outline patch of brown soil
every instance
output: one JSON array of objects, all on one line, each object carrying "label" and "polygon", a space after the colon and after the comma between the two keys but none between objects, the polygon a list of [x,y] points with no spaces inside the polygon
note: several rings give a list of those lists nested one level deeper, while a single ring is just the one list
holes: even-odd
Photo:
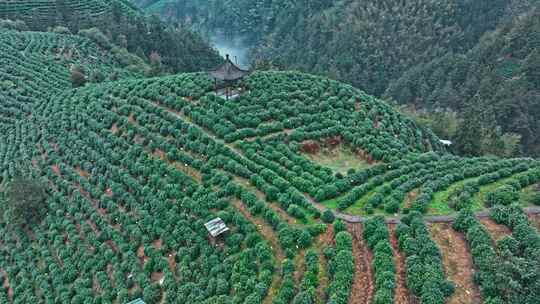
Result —
[{"label": "patch of brown soil", "polygon": [[151,275],[151,280],[153,283],[160,282],[164,276],[163,272],[153,272]]},{"label": "patch of brown soil", "polygon": [[404,203],[404,208],[410,208],[412,203],[413,203],[418,196],[419,194],[419,189],[415,189],[415,190],[408,192],[405,198]]},{"label": "patch of brown soil", "polygon": [[176,162],[174,164],[176,169],[182,172],[191,177],[200,183],[202,182],[202,176],[200,172],[189,166],[188,165]]},{"label": "patch of brown soil", "polygon": [[318,237],[317,244],[320,246],[318,247],[330,246],[334,244],[333,225],[329,224],[325,227],[327,227],[326,231]]},{"label": "patch of brown soil", "polygon": [[366,161],[369,164],[373,164],[377,162],[373,159],[373,158],[369,153],[362,149],[357,149],[356,152],[357,157],[361,159],[362,160]]},{"label": "patch of brown soil", "polygon": [[149,258],[145,256],[144,249],[144,245],[141,245],[137,250],[137,256],[139,259],[142,265],[144,265],[148,259]]},{"label": "patch of brown soil", "polygon": [[327,272],[327,262],[323,254],[322,250],[327,246],[331,246],[334,244],[333,225],[327,225],[326,232],[319,236],[316,245],[319,255],[319,259],[320,271],[321,275],[319,277],[319,284],[316,291],[318,299],[321,299],[321,303],[326,302],[326,294],[325,290],[329,283]]},{"label": "patch of brown soil", "polygon": [[540,214],[530,214],[529,216],[529,220],[530,220],[532,225],[540,232]]},{"label": "patch of brown soil", "polygon": [[140,285],[138,283],[134,283],[134,284],[128,291],[128,292],[130,295],[134,295],[137,292],[141,290]]},{"label": "patch of brown soil", "polygon": [[[102,216],[106,216],[107,214],[106,209],[102,208],[97,208],[98,215],[99,213]],[[107,220],[106,218],[107,222],[109,222],[108,219]],[[110,225],[113,226],[115,225]]]},{"label": "patch of brown soil", "polygon": [[7,273],[2,269],[1,271],[0,269],[0,274],[3,276],[4,280],[2,287],[3,289],[7,291],[7,294],[9,302],[11,303],[13,302],[13,298],[14,292],[11,286],[10,287],[9,279]]},{"label": "patch of brown soil", "polygon": [[397,225],[393,224],[388,225],[389,235],[389,239],[393,254],[396,267],[396,284],[394,298],[394,303],[407,304],[411,303],[411,295],[406,285],[406,265],[405,261],[406,259],[402,252],[399,251],[398,247],[398,243],[397,239],[395,235],[395,229]]},{"label": "patch of brown soil", "polygon": [[134,116],[131,112],[128,117],[128,122],[130,123],[134,123],[135,121]]},{"label": "patch of brown soil", "polygon": [[315,154],[319,152],[321,147],[320,146],[318,142],[312,140],[308,140],[301,143],[299,148],[300,152],[308,154]]},{"label": "patch of brown soil", "polygon": [[257,217],[253,217],[242,202],[237,199],[231,201],[232,206],[236,208],[246,219],[256,226],[257,230],[262,236],[269,244],[273,252],[278,264],[286,258],[279,243],[279,240],[272,227],[261,218]]},{"label": "patch of brown soil", "polygon": [[79,175],[80,176],[87,179],[90,177],[90,174],[86,171],[79,167],[75,167],[75,170]]},{"label": "patch of brown soil", "polygon": [[450,224],[446,223],[430,224],[428,228],[432,238],[441,250],[443,267],[447,278],[454,283],[456,287],[454,292],[447,302],[449,304],[476,303],[482,303],[481,295],[477,285],[473,282],[474,269],[474,265],[469,251],[468,246],[463,234],[459,233],[452,229]]},{"label": "patch of brown soil", "polygon": [[114,272],[113,265],[110,263],[108,263],[106,267],[106,272],[110,282],[114,283],[114,275],[113,277]]},{"label": "patch of brown soil", "polygon": [[491,236],[495,242],[502,238],[503,237],[511,234],[511,230],[507,227],[503,225],[500,225],[496,223],[492,220],[488,218],[484,218],[480,219],[480,221],[484,226]]},{"label": "patch of brown soil", "polygon": [[90,219],[86,220],[87,223],[91,228],[94,232],[94,233],[98,234],[99,232],[99,228],[98,230],[97,225],[91,220]]},{"label": "patch of brown soil", "polygon": [[352,246],[354,261],[354,274],[352,287],[348,304],[366,304],[370,303],[374,293],[373,278],[371,266],[372,258],[372,253],[368,250],[367,246],[364,242],[362,235],[363,227],[359,224],[349,224],[348,228],[352,236]]},{"label": "patch of brown soil", "polygon": [[96,277],[94,276],[93,278],[92,291],[95,296],[99,295],[101,292],[101,288],[98,281]]},{"label": "patch of brown soil", "polygon": [[104,193],[105,195],[109,197],[113,197],[113,193],[114,194],[111,188],[107,188]]},{"label": "patch of brown soil", "polygon": [[166,156],[165,152],[160,149],[155,149],[152,154],[153,156],[158,158],[164,161],[166,160]]},{"label": "patch of brown soil", "polygon": [[56,175],[61,176],[60,170],[58,165],[51,165],[51,169]]},{"label": "patch of brown soil", "polygon": [[118,133],[118,127],[116,123],[115,123],[111,126],[110,131],[113,135],[114,134]]},{"label": "patch of brown soil", "polygon": [[342,140],[341,136],[334,136],[325,139],[325,146],[332,148],[333,148],[341,144]]},{"label": "patch of brown soil", "polygon": [[116,253],[117,251],[118,253],[118,249],[115,243],[111,240],[107,240],[105,243],[110,247],[112,251]]},{"label": "patch of brown soil", "polygon": [[299,286],[301,282],[304,275],[306,269],[305,260],[305,250],[300,250],[294,259],[295,270],[294,273],[294,278],[297,285]]},{"label": "patch of brown soil", "polygon": [[162,241],[161,239],[157,239],[152,242],[152,246],[157,250],[160,250],[162,246]]}]

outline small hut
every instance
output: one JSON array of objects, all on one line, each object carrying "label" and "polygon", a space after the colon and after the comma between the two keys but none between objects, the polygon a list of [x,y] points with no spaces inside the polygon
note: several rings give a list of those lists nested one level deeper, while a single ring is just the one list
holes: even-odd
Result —
[{"label": "small hut", "polygon": [[138,298],[134,300],[127,303],[128,304],[145,304],[145,302],[140,298]]},{"label": "small hut", "polygon": [[215,244],[216,241],[218,237],[229,230],[225,223],[222,219],[218,217],[204,224],[206,228],[210,234],[210,238],[211,242]]},{"label": "small hut", "polygon": [[218,93],[219,85],[223,85],[224,94],[227,100],[231,97],[238,96],[238,93],[233,94],[234,92],[233,87],[246,76],[250,73],[248,70],[244,70],[240,68],[235,64],[231,60],[229,55],[227,53],[225,63],[216,69],[209,72],[210,76],[214,79],[215,83],[216,96]]}]

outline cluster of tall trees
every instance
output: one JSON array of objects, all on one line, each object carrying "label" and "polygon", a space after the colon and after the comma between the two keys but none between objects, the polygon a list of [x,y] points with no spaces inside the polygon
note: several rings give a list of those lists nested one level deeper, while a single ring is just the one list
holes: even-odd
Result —
[{"label": "cluster of tall trees", "polygon": [[540,114],[539,102],[540,98],[540,53],[538,49],[540,26],[540,10],[533,10],[496,30],[483,36],[475,47],[463,54],[457,53],[448,54],[429,62],[419,65],[405,73],[387,89],[386,95],[400,102],[409,102],[421,107],[438,108],[451,108],[461,112],[455,139],[458,150],[468,155],[491,154],[506,156],[521,152],[536,155],[540,152],[540,139],[537,135],[540,129],[537,118]]}]

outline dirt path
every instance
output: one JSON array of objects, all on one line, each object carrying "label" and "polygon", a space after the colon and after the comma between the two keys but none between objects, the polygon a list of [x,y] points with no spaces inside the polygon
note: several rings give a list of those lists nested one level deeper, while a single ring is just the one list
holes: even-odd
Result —
[{"label": "dirt path", "polygon": [[0,274],[4,279],[4,281],[2,287],[6,292],[8,299],[9,303],[13,303],[13,298],[14,292],[11,286],[10,287],[9,279],[7,273],[2,269],[1,271],[0,269]]},{"label": "dirt path", "polygon": [[399,251],[398,247],[398,243],[397,239],[395,235],[395,229],[397,225],[393,224],[388,225],[389,235],[389,240],[391,245],[395,263],[396,267],[396,284],[394,298],[394,303],[407,304],[411,304],[411,296],[409,291],[406,285],[406,271],[405,256]]},{"label": "dirt path", "polygon": [[[235,199],[230,202],[247,220],[254,224],[259,232],[265,240],[269,243],[275,259],[277,268],[279,268],[285,257],[281,247],[277,236],[272,229],[263,219],[252,216],[242,203],[240,200]],[[270,304],[274,295],[279,289],[281,282],[281,276],[279,271],[276,271],[273,276],[271,285],[267,294],[267,295],[263,301],[266,304]]]},{"label": "dirt path", "polygon": [[432,238],[436,243],[441,251],[442,257],[442,261],[446,277],[456,285],[453,295],[448,299],[447,304],[477,304],[482,303],[481,295],[477,285],[473,282],[474,269],[474,265],[469,251],[468,246],[463,234],[459,233],[452,229],[450,224],[443,223],[441,224],[432,224],[428,226],[429,231]]},{"label": "dirt path", "polygon": [[535,214],[533,215],[529,215],[529,220],[530,220],[532,225],[540,232],[540,214]]},{"label": "dirt path", "polygon": [[235,199],[230,202],[245,218],[255,225],[258,231],[259,231],[266,241],[268,241],[274,254],[279,263],[286,258],[279,243],[278,237],[273,230],[264,220],[264,219],[252,216],[247,209],[240,200]]},{"label": "dirt path", "polygon": [[351,224],[347,227],[352,235],[352,246],[354,261],[354,273],[353,282],[348,304],[370,304],[374,291],[372,271],[371,267],[372,255],[364,241],[362,235],[363,227],[359,224]]},{"label": "dirt path", "polygon": [[403,204],[403,208],[410,208],[412,204],[418,196],[420,193],[420,188],[417,188],[407,193]]},{"label": "dirt path", "polygon": [[305,250],[299,250],[294,259],[294,264],[295,268],[294,275],[294,279],[298,287],[301,283],[306,269],[305,260]]},{"label": "dirt path", "polygon": [[511,234],[511,230],[506,226],[497,224],[492,220],[488,218],[484,218],[480,219],[480,221],[484,226],[491,236],[495,242],[497,241],[503,237]]},{"label": "dirt path", "polygon": [[327,299],[325,290],[329,282],[327,270],[327,262],[324,256],[323,249],[327,246],[332,246],[334,243],[333,237],[334,237],[333,229],[333,225],[327,225],[327,229],[325,233],[319,236],[318,240],[315,246],[318,252],[320,269],[319,270],[319,284],[316,291],[317,297],[320,301],[319,303],[325,303]]}]

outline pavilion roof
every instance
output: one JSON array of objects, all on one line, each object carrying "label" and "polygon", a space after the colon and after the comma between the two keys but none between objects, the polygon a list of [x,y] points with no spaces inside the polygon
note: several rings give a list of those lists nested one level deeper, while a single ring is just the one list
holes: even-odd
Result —
[{"label": "pavilion roof", "polygon": [[210,76],[215,79],[225,81],[232,81],[240,79],[244,77],[249,74],[249,70],[244,70],[235,65],[230,59],[229,55],[226,55],[226,59],[225,63],[216,69],[209,72]]}]

